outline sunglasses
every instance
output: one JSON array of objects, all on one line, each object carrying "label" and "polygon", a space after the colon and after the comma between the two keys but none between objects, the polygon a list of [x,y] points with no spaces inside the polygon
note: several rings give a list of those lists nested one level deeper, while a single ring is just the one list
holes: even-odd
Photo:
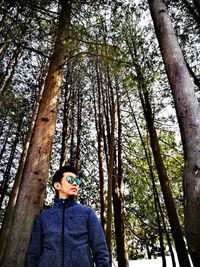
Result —
[{"label": "sunglasses", "polygon": [[77,185],[80,185],[81,183],[81,179],[78,177],[74,178],[70,176],[67,176],[66,178],[67,182],[71,184],[75,181]]}]

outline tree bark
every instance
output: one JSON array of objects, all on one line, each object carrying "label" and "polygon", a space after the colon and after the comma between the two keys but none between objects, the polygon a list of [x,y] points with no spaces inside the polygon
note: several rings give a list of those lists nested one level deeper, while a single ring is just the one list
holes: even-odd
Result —
[{"label": "tree bark", "polygon": [[76,99],[75,88],[71,89],[73,90],[72,95],[71,102],[72,100],[71,112],[70,123],[71,131],[70,148],[70,156],[69,163],[72,165],[76,164],[75,163],[75,140],[74,142],[75,136],[75,105]]},{"label": "tree bark", "polygon": [[171,228],[175,245],[180,266],[183,267],[191,267],[189,260],[188,254],[186,248],[183,238],[181,227],[179,221],[174,202],[170,186],[170,182],[162,159],[160,148],[156,131],[154,125],[152,112],[148,97],[148,93],[146,90],[143,97],[140,93],[144,112],[150,136],[151,145],[158,174],[165,202],[166,207]]},{"label": "tree bark", "polygon": [[63,122],[62,137],[61,156],[60,163],[60,167],[66,165],[67,159],[67,142],[69,138],[69,122],[70,106],[71,88],[70,86],[69,88],[70,82],[71,72],[70,68],[70,64],[67,64],[67,68],[66,79],[64,87],[64,103]]},{"label": "tree bark", "polygon": [[200,223],[199,225],[200,217],[200,201],[199,197],[200,193],[200,182],[199,184],[200,176],[200,110],[198,101],[194,91],[194,87],[187,68],[179,45],[170,19],[167,10],[165,3],[162,1],[149,0],[149,4],[153,20],[156,33],[159,43],[166,70],[171,88],[173,96],[180,129],[184,152],[184,156],[185,162],[183,178],[184,180],[185,204],[185,222],[186,236],[191,257],[195,267],[200,266]]},{"label": "tree bark", "polygon": [[22,123],[23,119],[22,114],[20,115],[21,117],[17,127],[15,137],[12,145],[10,155],[7,164],[5,172],[3,176],[3,180],[1,184],[0,191],[0,209],[2,209],[2,205],[5,195],[6,195],[9,184],[10,178],[10,174],[11,168],[13,164],[14,157],[16,149],[17,146],[19,142],[19,138],[22,126]]},{"label": "tree bark", "polygon": [[6,72],[0,83],[1,83],[0,88],[0,97],[2,97],[5,93],[8,86],[13,76],[15,68],[16,68],[18,61],[19,58],[21,53],[21,48],[18,46],[14,52],[13,56],[6,69]]},{"label": "tree bark", "polygon": [[103,143],[102,145],[103,139],[103,133],[104,123],[103,114],[102,95],[101,88],[102,88],[98,71],[97,69],[98,92],[98,130],[98,149],[99,167],[100,186],[100,194],[101,212],[101,223],[102,227],[104,230],[105,232],[105,209],[104,190],[104,180],[103,161]]},{"label": "tree bark", "polygon": [[45,73],[44,72],[41,78],[41,86],[40,93],[36,100],[35,106],[33,112],[28,131],[27,133],[25,142],[16,174],[14,184],[12,189],[11,196],[10,196],[7,208],[4,218],[1,230],[0,239],[0,263],[1,263],[4,251],[8,237],[10,230],[13,218],[13,215],[18,195],[22,177],[27,156],[31,138],[35,124],[36,119],[38,113],[39,105],[42,95],[44,87],[43,88],[44,82],[44,76],[47,74]]},{"label": "tree bark", "polygon": [[127,252],[128,250],[125,237],[125,223],[124,206],[124,202],[123,187],[124,183],[123,174],[123,170],[122,165],[123,167],[122,158],[122,129],[121,112],[120,107],[119,86],[116,78],[116,84],[117,108],[118,130],[118,143],[117,141],[118,155],[116,157],[115,162],[117,162],[117,171],[115,177],[113,175],[113,186],[112,190],[113,194],[114,218],[115,230],[116,241],[117,251],[117,256],[118,266],[121,267],[128,267],[129,265],[128,258],[128,254]]},{"label": "tree bark", "polygon": [[[96,59],[95,62],[96,75],[97,85],[97,99],[96,101],[95,94],[95,89],[94,87],[93,94],[94,103],[95,117],[95,122],[97,134],[98,148],[98,154],[99,174],[100,199],[100,203],[101,215],[100,213],[101,220],[101,224],[104,231],[105,233],[105,225],[106,227],[105,218],[105,210],[104,189],[104,178],[103,161],[104,163],[103,154],[103,135],[104,127],[103,122],[104,124],[103,112],[102,91],[102,82],[100,73],[99,68],[98,59]],[[96,103],[98,103],[97,106],[96,108]]]},{"label": "tree bark", "polygon": [[77,139],[76,152],[75,165],[78,170],[80,167],[80,160],[81,144],[81,140],[82,124],[82,110],[83,96],[81,92],[80,93],[80,88],[78,88],[78,96],[77,94],[78,99],[77,102],[78,100],[77,115]]},{"label": "tree bark", "polygon": [[[173,267],[176,267],[176,264],[174,254],[173,252],[169,234],[166,226],[165,219],[161,205],[157,189],[154,176],[153,168],[151,163],[151,159],[149,154],[147,150],[140,130],[139,127],[137,120],[134,114],[133,108],[131,106],[130,97],[129,100],[130,105],[133,115],[135,124],[139,134],[143,149],[144,149],[146,160],[149,168],[152,185],[154,196],[154,203],[158,220],[158,230],[160,227],[159,218],[159,212],[160,214],[165,232],[172,260]],[[162,255],[163,262],[163,266],[167,264],[166,263],[165,255]],[[160,237],[162,233],[159,230],[159,232]],[[149,258],[150,253],[147,251]],[[162,237],[159,238],[162,239]],[[149,260],[151,258],[150,256]]]},{"label": "tree bark", "polygon": [[7,244],[3,258],[3,266],[24,266],[26,252],[31,234],[34,218],[37,213],[42,209],[44,201],[44,194],[48,176],[48,171],[53,138],[55,130],[56,119],[58,99],[60,94],[60,89],[64,66],[66,59],[67,47],[67,43],[69,36],[70,12],[71,8],[69,1],[60,0],[61,8],[57,33],[54,50],[50,62],[49,70],[46,79],[42,98],[40,105],[39,110],[28,153],[24,172],[15,211],[12,225]]},{"label": "tree bark", "polygon": [[107,207],[107,216],[106,235],[106,239],[110,256],[110,262],[112,262],[112,213],[113,215],[112,208],[112,195],[113,185],[114,165],[114,157],[115,137],[115,115],[116,109],[115,105],[114,94],[110,76],[109,71],[109,67],[107,67],[107,72],[108,86],[110,93],[110,125],[110,140],[108,139],[109,152],[108,171],[108,186]]}]

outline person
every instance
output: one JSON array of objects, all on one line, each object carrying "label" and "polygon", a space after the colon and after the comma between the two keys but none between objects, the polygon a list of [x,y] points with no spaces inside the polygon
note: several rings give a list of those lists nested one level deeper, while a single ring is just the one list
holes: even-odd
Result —
[{"label": "person", "polygon": [[54,206],[39,213],[36,217],[26,257],[26,267],[89,267],[93,266],[100,267],[110,267],[109,259],[109,255],[104,235],[101,225],[93,209],[85,205],[77,203],[76,199],[81,181],[79,177],[77,177],[77,169],[72,166],[63,166],[53,175],[52,184],[56,191],[56,195],[54,201]]}]

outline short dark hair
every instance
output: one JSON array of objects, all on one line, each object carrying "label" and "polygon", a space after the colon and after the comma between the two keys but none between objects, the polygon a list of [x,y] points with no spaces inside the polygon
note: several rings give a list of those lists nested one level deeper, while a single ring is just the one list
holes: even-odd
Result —
[{"label": "short dark hair", "polygon": [[63,173],[70,172],[74,173],[76,176],[78,173],[78,171],[74,166],[69,165],[63,166],[58,170],[56,171],[52,179],[52,185],[53,187],[55,182],[59,182],[62,178],[63,177]]}]

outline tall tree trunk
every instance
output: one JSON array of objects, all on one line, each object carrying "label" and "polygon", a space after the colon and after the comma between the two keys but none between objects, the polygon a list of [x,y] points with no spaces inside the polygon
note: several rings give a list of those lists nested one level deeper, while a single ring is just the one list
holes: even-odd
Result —
[{"label": "tall tree trunk", "polygon": [[10,155],[7,164],[5,172],[3,176],[3,180],[1,184],[0,191],[0,209],[2,208],[2,204],[6,193],[9,185],[10,178],[10,174],[11,168],[13,164],[14,157],[17,145],[18,145],[20,133],[22,127],[22,123],[23,119],[22,115],[20,115],[21,117],[20,121],[19,121],[14,140],[12,145]]},{"label": "tall tree trunk", "polygon": [[4,138],[4,142],[0,151],[0,160],[1,162],[4,152],[5,154],[7,142],[9,137],[10,137],[10,130],[12,129],[13,125],[13,124],[12,122],[9,126],[9,127],[6,134]]},{"label": "tall tree trunk", "polygon": [[[95,86],[93,86],[93,101],[95,117],[95,123],[97,135],[98,149],[98,156],[99,172],[100,202],[100,213],[101,223],[104,233],[106,229],[105,214],[105,209],[104,188],[104,171],[103,166],[104,162],[103,149],[103,141],[104,125],[103,108],[103,104],[102,93],[103,95],[102,88],[103,90],[102,83],[102,76],[100,70],[100,68],[98,62],[98,58],[96,58],[95,61],[96,81],[97,85],[97,90]],[[97,44],[96,46],[96,53],[98,54]]]},{"label": "tall tree trunk", "polygon": [[[0,137],[3,135],[4,131],[6,128],[5,128],[7,121],[10,121],[8,120],[7,119],[10,112],[10,111],[8,108],[5,112],[4,116],[5,117],[1,118],[0,123]],[[0,104],[1,106],[2,102],[0,99]]]},{"label": "tall tree trunk", "polygon": [[96,62],[96,73],[97,77],[98,97],[98,124],[97,129],[98,149],[98,153],[99,169],[100,189],[100,193],[101,213],[101,224],[104,231],[105,233],[105,209],[104,190],[104,179],[103,160],[103,141],[104,123],[103,112],[102,93],[102,82],[100,76],[100,72],[99,70],[97,60]]},{"label": "tall tree trunk", "polygon": [[2,60],[5,53],[9,45],[9,43],[13,40],[10,39],[9,39],[2,41],[0,44],[0,60]]},{"label": "tall tree trunk", "polygon": [[191,75],[193,79],[195,84],[199,89],[200,91],[200,80],[194,72],[186,60],[185,58],[186,65],[190,74]]},{"label": "tall tree trunk", "polygon": [[71,110],[70,125],[71,129],[71,133],[70,148],[70,156],[69,163],[72,165],[76,164],[75,163],[75,140],[74,142],[75,134],[75,105],[76,99],[75,88],[73,88],[72,96],[71,101],[72,101]]},{"label": "tall tree trunk", "polygon": [[[105,120],[105,123],[106,127],[103,127],[103,135],[104,151],[106,158],[106,164],[108,170],[109,160],[109,153],[110,135],[110,121],[108,107],[108,100],[110,96],[109,97],[108,89],[102,87],[102,92],[103,108]],[[106,135],[107,133],[107,137]]]},{"label": "tall tree trunk", "polygon": [[183,238],[182,232],[178,217],[173,199],[172,193],[170,187],[170,183],[162,158],[160,148],[156,131],[154,126],[153,115],[152,113],[147,90],[142,93],[140,90],[140,95],[143,108],[146,121],[150,136],[151,145],[157,170],[160,183],[164,198],[167,211],[170,224],[177,253],[180,266],[183,267],[191,267],[189,260],[188,255],[185,244]]},{"label": "tall tree trunk", "polygon": [[121,112],[120,107],[119,86],[116,78],[116,85],[117,107],[118,129],[118,155],[116,159],[115,158],[115,162],[117,162],[117,170],[115,179],[113,175],[113,185],[112,190],[113,196],[114,216],[115,230],[117,253],[118,266],[121,267],[128,267],[129,265],[128,259],[127,246],[125,236],[125,224],[124,205],[123,184],[124,184],[122,162],[122,131]]},{"label": "tall tree trunk", "polygon": [[78,170],[80,167],[80,153],[81,149],[80,148],[81,144],[81,140],[82,124],[82,107],[83,99],[83,95],[84,94],[80,93],[80,88],[78,88],[77,100],[78,104],[77,111],[77,140],[75,162],[76,162],[75,165]]},{"label": "tall tree trunk", "polygon": [[10,231],[11,225],[13,219],[13,215],[17,199],[22,177],[27,156],[31,138],[35,124],[36,119],[38,113],[39,105],[42,95],[44,87],[43,88],[44,82],[44,77],[47,73],[44,73],[41,78],[41,88],[39,96],[36,99],[35,108],[34,106],[33,112],[28,131],[26,135],[26,138],[25,143],[23,149],[15,178],[14,184],[12,190],[9,200],[5,216],[3,222],[0,235],[0,263],[1,263],[4,251],[8,237]]},{"label": "tall tree trunk", "polygon": [[185,206],[185,220],[186,236],[191,257],[195,267],[200,266],[200,208],[199,210],[200,202],[199,196],[200,194],[200,188],[199,184],[200,178],[200,110],[198,101],[194,89],[194,85],[192,82],[187,68],[180,48],[169,16],[167,12],[166,4],[162,1],[149,0],[150,9],[154,23],[156,33],[159,43],[166,70],[174,99],[183,145],[185,162],[183,178],[184,178]]},{"label": "tall tree trunk", "polygon": [[64,103],[63,122],[62,137],[61,156],[60,163],[60,167],[66,165],[67,159],[67,142],[69,138],[69,121],[70,105],[69,100],[70,102],[71,92],[72,91],[71,88],[70,84],[71,78],[70,80],[71,74],[70,65],[68,62],[67,66],[66,81],[65,80],[64,91]]},{"label": "tall tree trunk", "polygon": [[39,109],[37,118],[30,145],[20,189],[13,219],[13,221],[3,259],[3,266],[24,266],[25,256],[31,234],[33,224],[35,215],[43,208],[45,189],[48,177],[48,171],[53,138],[55,130],[56,119],[58,99],[60,94],[60,89],[64,66],[66,59],[67,47],[67,43],[69,36],[70,17],[71,5],[70,1],[60,0],[61,8],[56,40],[53,54],[50,61],[49,70],[46,79],[42,98]]},{"label": "tall tree trunk", "polygon": [[112,262],[112,213],[113,215],[112,208],[112,195],[113,185],[114,165],[114,157],[115,137],[115,115],[116,109],[115,105],[114,94],[109,71],[109,67],[107,67],[107,71],[108,87],[110,93],[109,97],[110,97],[110,136],[108,135],[106,136],[111,138],[108,141],[109,151],[108,172],[108,185],[107,206],[107,215],[106,222],[107,220],[106,231],[106,239],[110,256],[110,262]]},{"label": "tall tree trunk", "polygon": [[14,52],[13,56],[6,69],[6,72],[3,78],[0,82],[1,83],[0,86],[0,97],[2,97],[6,91],[6,89],[10,82],[14,73],[14,71],[17,65],[19,57],[20,57],[21,52],[21,48],[18,46]]},{"label": "tall tree trunk", "polygon": [[176,264],[173,251],[172,248],[168,232],[166,227],[165,220],[161,205],[155,181],[153,169],[151,162],[150,156],[147,150],[143,139],[142,136],[137,120],[134,114],[133,108],[132,108],[130,99],[129,97],[129,102],[132,112],[135,124],[139,134],[143,149],[144,149],[146,160],[149,168],[153,191],[154,197],[154,202],[157,218],[158,226],[160,241],[161,250],[162,256],[163,266],[166,266],[166,260],[164,252],[163,241],[161,225],[159,216],[161,216],[162,221],[163,225],[166,235],[168,245],[170,250],[172,261],[173,267],[176,267]]}]

